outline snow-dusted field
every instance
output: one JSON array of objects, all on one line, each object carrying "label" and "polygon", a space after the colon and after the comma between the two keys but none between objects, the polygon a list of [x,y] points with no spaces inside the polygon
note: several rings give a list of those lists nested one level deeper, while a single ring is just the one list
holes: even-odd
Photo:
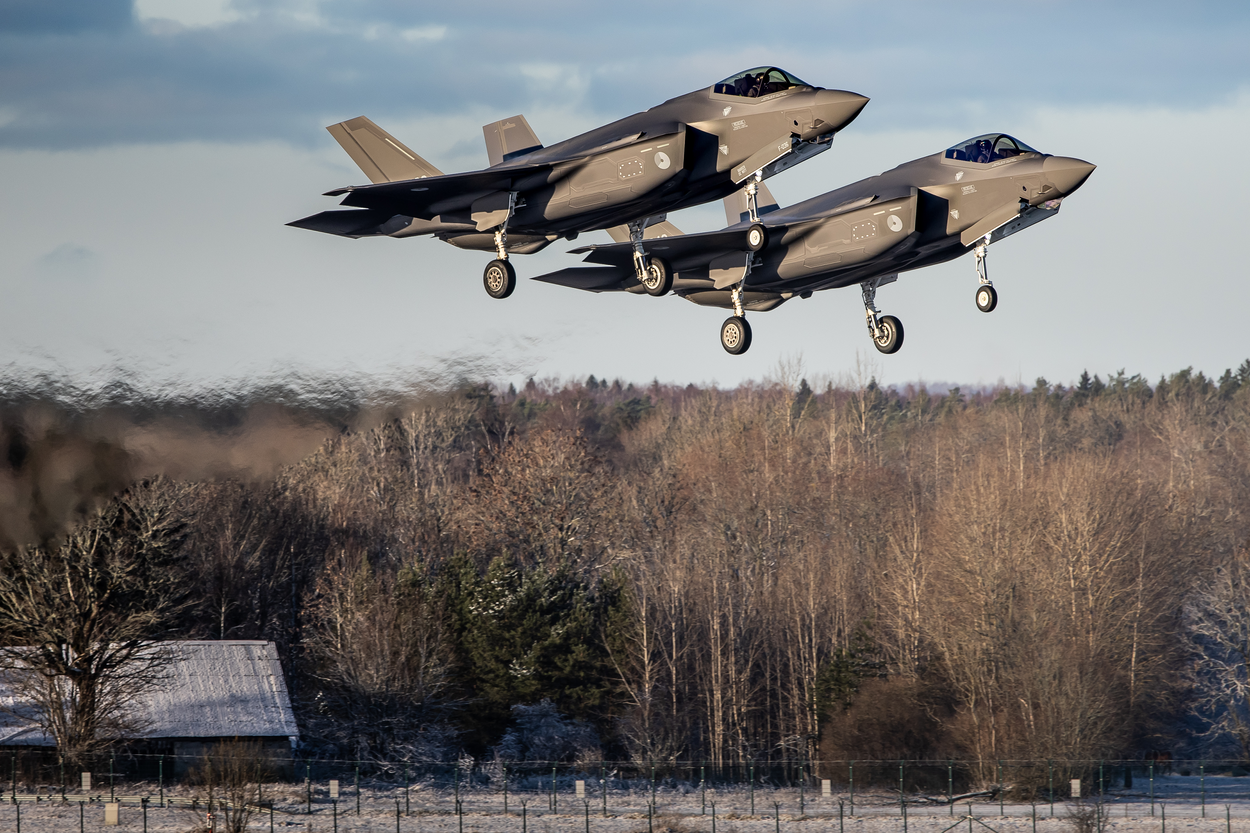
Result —
[{"label": "snow-dusted field", "polygon": [[[409,788],[363,786],[358,800],[352,785],[345,781],[337,804],[328,798],[327,784],[316,784],[310,814],[304,787],[278,783],[265,788],[266,801],[273,799],[272,830],[358,833],[616,833],[880,833],[906,830],[910,833],[1034,833],[1081,833],[1073,816],[1077,802],[1014,804],[982,799],[951,806],[932,803],[921,796],[908,796],[905,823],[897,792],[857,789],[853,814],[845,788],[826,798],[805,790],[802,815],[798,789],[755,789],[755,814],[751,814],[751,793],[744,788],[706,790],[706,800],[697,786],[657,789],[655,814],[648,816],[649,788],[608,790],[606,818],[596,782],[588,780],[586,799],[577,799],[571,789],[559,793],[553,813],[548,792],[509,792],[506,815],[502,791],[468,787],[460,792],[462,813],[457,815],[453,790],[418,783]],[[1108,791],[1104,801],[1104,831],[1119,833],[1227,833],[1232,830],[1250,833],[1250,778],[1179,776],[1156,776],[1152,803],[1147,780],[1138,779],[1139,789]],[[0,811],[0,833],[19,830],[32,833],[117,830],[143,831],[145,822],[140,796],[150,795],[145,828],[155,833],[209,830],[205,805],[189,806],[194,794],[182,787],[166,791],[167,806],[161,807],[155,789],[148,793],[131,785],[121,799],[119,828],[104,827],[106,793],[86,802],[77,794],[62,800],[19,795],[15,806],[6,792]],[[249,831],[270,831],[271,813],[265,809],[254,814]]]}]

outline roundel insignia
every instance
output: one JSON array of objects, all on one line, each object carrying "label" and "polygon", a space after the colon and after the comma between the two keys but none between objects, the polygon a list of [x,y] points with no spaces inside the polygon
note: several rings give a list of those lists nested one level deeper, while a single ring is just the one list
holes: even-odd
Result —
[{"label": "roundel insignia", "polygon": [[662,170],[667,170],[670,166],[671,162],[669,156],[663,152],[656,152],[654,159],[656,166]]},{"label": "roundel insignia", "polygon": [[890,214],[887,218],[886,222],[889,229],[893,232],[898,232],[902,230],[903,224],[900,218],[895,214]]}]

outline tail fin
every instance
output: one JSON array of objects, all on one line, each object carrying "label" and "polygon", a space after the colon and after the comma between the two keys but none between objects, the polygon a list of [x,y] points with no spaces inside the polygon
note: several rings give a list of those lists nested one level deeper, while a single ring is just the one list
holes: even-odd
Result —
[{"label": "tail fin", "polygon": [[[749,208],[745,188],[728,195],[724,200],[727,224],[731,226],[749,219]],[[758,183],[757,200],[758,213],[761,217],[779,209],[779,205],[764,182]]]},{"label": "tail fin", "polygon": [[373,183],[400,181],[438,175],[443,173],[416,154],[370,120],[363,116],[326,127],[331,134]]},{"label": "tail fin", "polygon": [[523,115],[518,115],[482,127],[485,138],[490,166],[495,166],[521,155],[543,147]]},{"label": "tail fin", "polygon": [[[679,236],[683,234],[675,225],[665,219],[663,214],[656,218],[650,218],[644,229],[643,238],[645,240]],[[628,225],[622,225],[606,229],[614,242],[619,243],[629,242],[630,238]]]}]

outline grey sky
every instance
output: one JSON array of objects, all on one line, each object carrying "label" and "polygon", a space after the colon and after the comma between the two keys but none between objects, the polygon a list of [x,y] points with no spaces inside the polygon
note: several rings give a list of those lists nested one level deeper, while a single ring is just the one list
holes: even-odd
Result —
[{"label": "grey sky", "polygon": [[[885,382],[1015,383],[1125,368],[1154,376],[1190,365],[1214,374],[1250,356],[1244,313],[1250,301],[1241,244],[1250,174],[1240,146],[1250,127],[1250,8],[1243,3],[1045,3],[977,10],[956,4],[834,2],[804,5],[644,2],[625,7],[570,2],[449,4],[387,0],[71,0],[9,0],[0,5],[0,244],[5,256],[0,278],[0,366],[12,372],[43,370],[99,380],[124,372],[152,384],[192,384],[301,372],[399,375],[458,365],[502,379],[529,375],[736,383],[800,356],[810,376],[848,374],[862,357]],[[335,205],[320,192],[365,179],[322,129],[328,123],[366,113],[446,171],[485,165],[480,124],[524,111],[541,139],[553,142],[762,63],[776,63],[812,83],[860,92],[873,100],[829,152],[769,182],[783,204],[803,199],[984,132],[1002,129],[1047,152],[1086,158],[1100,168],[1055,219],[991,249],[990,268],[1002,300],[993,316],[976,312],[972,258],[907,275],[879,294],[879,305],[905,321],[907,342],[897,356],[879,357],[865,335],[856,291],[827,292],[751,317],[756,339],[746,357],[724,355],[715,336],[723,314],[676,299],[598,296],[523,280],[512,299],[493,302],[479,285],[485,257],[428,239],[351,241],[283,227],[285,222]],[[521,278],[578,262],[561,243],[538,256],[516,258]],[[672,216],[685,231],[708,230],[724,223],[719,205]]]}]

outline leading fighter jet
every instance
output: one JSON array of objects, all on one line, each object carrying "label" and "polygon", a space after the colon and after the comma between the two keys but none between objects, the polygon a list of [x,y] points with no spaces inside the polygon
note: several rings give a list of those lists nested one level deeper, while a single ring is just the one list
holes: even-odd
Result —
[{"label": "leading fighter jet", "polygon": [[[769,311],[793,297],[809,298],[814,291],[860,284],[869,333],[879,352],[895,353],[903,343],[903,326],[896,316],[882,315],[875,304],[877,288],[895,281],[901,273],[952,260],[972,250],[979,279],[975,302],[983,313],[996,309],[998,295],[986,271],[987,246],[1057,214],[1061,201],[1083,184],[1096,167],[1083,160],[1044,154],[1001,132],[984,135],[782,210],[760,184],[756,204],[744,206],[740,192],[725,199],[729,228],[715,232],[666,237],[645,243],[652,264],[663,261],[662,271],[674,273],[673,291],[697,304],[733,309],[721,329],[721,345],[731,354],[745,353],[752,339],[744,311]],[[569,268],[534,279],[591,291],[642,291],[627,266],[635,255],[631,246],[614,244],[572,250],[587,255],[584,261],[607,266]]]},{"label": "leading fighter jet", "polygon": [[433,235],[461,248],[496,252],[484,272],[484,285],[492,298],[508,297],[517,279],[508,254],[533,254],[561,237],[572,240],[581,232],[615,227],[613,238],[630,240],[635,276],[650,295],[665,295],[673,281],[662,262],[648,262],[641,241],[670,233],[665,213],[724,197],[743,187],[752,197],[762,180],[828,148],[835,133],[856,118],[869,99],[854,93],[814,87],[775,67],[759,67],[549,147],[543,147],[522,115],[484,126],[490,166],[480,171],[445,175],[367,118],[360,117],[326,128],[374,184],[341,188],[326,193],[354,209],[321,212],[288,225],[350,237]]}]

